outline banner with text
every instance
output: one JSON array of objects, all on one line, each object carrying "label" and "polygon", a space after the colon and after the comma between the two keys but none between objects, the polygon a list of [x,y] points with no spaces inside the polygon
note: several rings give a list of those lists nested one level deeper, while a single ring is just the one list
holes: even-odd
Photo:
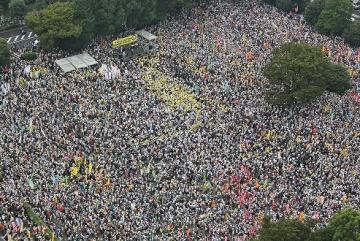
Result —
[{"label": "banner with text", "polygon": [[137,35],[132,35],[128,36],[124,38],[117,39],[112,42],[112,47],[115,48],[119,48],[119,47],[127,45],[132,44],[138,41],[138,39]]}]

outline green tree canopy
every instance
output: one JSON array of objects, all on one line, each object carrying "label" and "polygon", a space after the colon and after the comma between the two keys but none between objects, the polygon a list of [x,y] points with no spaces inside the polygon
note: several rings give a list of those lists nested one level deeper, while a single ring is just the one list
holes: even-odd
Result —
[{"label": "green tree canopy", "polygon": [[310,0],[262,0],[266,3],[269,4],[274,5],[278,8],[286,12],[288,12],[292,10],[295,6],[298,6],[299,13],[300,12],[304,11],[306,6],[309,4]]},{"label": "green tree canopy", "polygon": [[296,219],[281,219],[275,222],[271,221],[269,218],[265,218],[261,229],[258,236],[254,241],[305,241],[309,239],[312,234],[312,229],[315,223],[313,221],[309,220],[302,222]]},{"label": "green tree canopy", "polygon": [[304,16],[306,21],[311,25],[315,25],[317,22],[320,15],[322,11],[325,7],[325,0],[314,0],[306,7],[305,14]]},{"label": "green tree canopy", "polygon": [[[39,9],[45,7],[40,11],[30,13],[26,17],[27,24],[40,38],[40,42],[43,47],[50,49],[56,46],[68,49],[73,48],[78,49],[85,45],[95,34],[106,35],[119,33],[126,28],[138,29],[156,22],[163,20],[167,14],[178,12],[183,8],[188,8],[196,3],[200,3],[202,0],[100,0],[72,0],[63,5],[55,3],[50,5],[45,8],[47,0],[36,0]],[[63,2],[67,0],[56,0]]]},{"label": "green tree canopy", "polygon": [[9,8],[8,7],[8,3],[9,5],[10,0],[0,0],[0,6],[5,9]]},{"label": "green tree canopy", "polygon": [[6,39],[0,38],[0,67],[1,67],[8,64],[10,61],[10,52],[8,47]]},{"label": "green tree canopy", "polygon": [[9,6],[10,14],[13,16],[24,16],[26,11],[26,7],[25,2],[24,0],[11,0],[8,6]]},{"label": "green tree canopy", "polygon": [[331,34],[342,35],[343,31],[350,25],[351,17],[353,12],[353,8],[351,0],[326,0],[324,9],[321,13],[315,26],[322,33],[327,34]]},{"label": "green tree canopy", "polygon": [[293,4],[298,6],[299,8],[299,12],[303,12],[306,8],[307,6],[310,2],[310,0],[292,0]]},{"label": "green tree canopy", "polygon": [[332,216],[327,227],[315,228],[316,221],[307,219],[304,223],[294,219],[281,219],[278,221],[271,221],[269,217],[267,217],[263,220],[263,224],[257,237],[250,240],[253,241],[341,241],[360,241],[360,212],[353,209],[345,209]]},{"label": "green tree canopy", "polygon": [[360,212],[356,210],[352,209],[344,209],[337,213],[330,219],[328,227],[327,227],[332,235],[332,240],[330,241],[339,241],[337,240],[346,241],[360,241]]},{"label": "green tree canopy", "polygon": [[351,45],[355,47],[359,47],[360,45],[360,20],[358,19],[354,21],[349,25],[349,27],[344,31],[343,35],[344,39]]},{"label": "green tree canopy", "polygon": [[343,93],[350,87],[350,77],[345,68],[341,66],[334,65],[330,61],[323,53],[319,47],[315,47],[305,44],[287,43],[274,50],[272,61],[264,68],[264,74],[269,80],[271,86],[266,95],[269,102],[278,105],[285,105],[304,104],[309,103],[318,97],[322,95],[325,90],[334,91],[339,93]]},{"label": "green tree canopy", "polygon": [[276,7],[286,12],[290,12],[292,10],[293,6],[293,2],[290,0],[276,0]]},{"label": "green tree canopy", "polygon": [[50,49],[54,47],[54,46],[58,46],[70,41],[72,41],[77,38],[81,35],[83,29],[83,25],[82,21],[75,18],[75,4],[71,2],[57,2],[50,5],[46,8],[40,11],[32,12],[27,15],[25,19],[27,24],[39,37],[41,46],[46,49]]}]

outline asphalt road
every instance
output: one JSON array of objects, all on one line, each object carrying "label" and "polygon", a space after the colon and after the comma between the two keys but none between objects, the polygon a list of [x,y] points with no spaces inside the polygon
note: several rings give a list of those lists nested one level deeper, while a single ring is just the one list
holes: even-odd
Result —
[{"label": "asphalt road", "polygon": [[[29,28],[25,27],[19,27],[17,28],[8,30],[0,32],[0,37],[6,39],[9,45],[24,46],[32,44],[37,38],[37,35],[30,30]],[[21,34],[22,30],[25,31],[25,34]]]},{"label": "asphalt road", "polygon": [[0,37],[2,38],[9,39],[7,38],[12,37],[20,34],[21,33],[21,29],[22,29],[27,32],[30,32],[30,29],[25,26],[23,27],[18,27],[16,28],[3,31],[0,31]]}]

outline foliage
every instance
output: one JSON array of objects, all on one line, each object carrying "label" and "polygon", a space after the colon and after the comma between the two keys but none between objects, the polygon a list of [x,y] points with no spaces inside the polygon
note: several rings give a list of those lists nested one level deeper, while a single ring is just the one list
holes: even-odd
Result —
[{"label": "foliage", "polygon": [[267,217],[263,220],[263,224],[257,237],[255,237],[250,241],[340,241],[360,241],[360,212],[353,209],[344,209],[337,213],[330,219],[329,224],[325,227],[319,228],[315,228],[315,221],[306,219],[303,223],[296,219],[281,219],[275,222],[271,221],[269,217]]},{"label": "foliage", "polygon": [[9,8],[11,16],[15,17],[18,16],[24,16],[26,11],[26,7],[25,2],[24,0],[11,0],[8,6],[9,6]]},{"label": "foliage", "polygon": [[[118,33],[127,28],[137,29],[154,23],[163,20],[167,14],[178,12],[183,8],[189,8],[194,4],[202,0],[104,0],[100,1],[94,0],[72,0],[65,4],[53,3],[40,11],[29,13],[26,17],[27,25],[39,36],[42,47],[50,49],[56,46],[67,49],[71,48],[76,49],[80,48],[87,44],[96,34],[105,35]],[[41,8],[46,4],[46,0],[36,0],[37,8]],[[58,25],[54,22],[62,22]]]},{"label": "foliage", "polygon": [[293,4],[293,5],[297,5],[299,8],[299,12],[301,12],[305,11],[305,10],[307,6],[310,2],[310,0],[292,0]]},{"label": "foliage", "polygon": [[309,103],[321,95],[326,90],[332,91],[340,93],[344,93],[349,88],[350,77],[346,70],[341,66],[334,65],[330,61],[323,53],[319,47],[315,47],[305,44],[287,43],[274,51],[272,62],[267,65],[264,70],[264,75],[268,78],[271,85],[270,89],[267,93],[267,98],[269,102],[278,105],[284,105],[305,104]]},{"label": "foliage", "polygon": [[8,3],[9,5],[10,0],[0,0],[0,6],[4,8],[5,9],[9,8],[8,7]]},{"label": "foliage", "polygon": [[50,49],[56,46],[58,46],[66,43],[72,41],[80,36],[82,32],[83,26],[83,22],[75,18],[75,4],[68,2],[64,3],[60,2],[57,2],[50,5],[46,8],[40,11],[32,12],[27,15],[25,19],[27,24],[39,37],[41,46],[46,49]]},{"label": "foliage", "polygon": [[127,13],[126,24],[130,26],[134,26],[136,28],[140,28],[150,24],[154,23],[155,20],[157,20],[156,6],[156,2],[152,0],[129,0],[126,4]]},{"label": "foliage", "polygon": [[360,20],[358,19],[357,19],[350,24],[348,28],[346,28],[343,34],[343,36],[346,41],[346,42],[355,47],[359,47],[360,45]]},{"label": "foliage", "polygon": [[121,1],[111,0],[106,0],[104,1],[97,1],[97,8],[93,12],[93,16],[95,20],[95,32],[102,34],[111,34],[124,28],[122,27],[125,23],[126,19],[126,14]]},{"label": "foliage", "polygon": [[347,241],[360,241],[360,212],[356,210],[350,209],[344,209],[339,212],[332,217],[329,222],[328,229],[329,229],[331,234],[332,234],[332,241],[338,241],[336,240]]},{"label": "foliage", "polygon": [[[26,203],[24,203],[24,205],[25,213],[34,225],[35,226],[46,226],[46,224],[41,218],[38,214],[35,213],[30,204]],[[49,240],[51,240],[58,241],[57,237],[56,237],[54,232],[47,227],[46,231],[45,232],[45,237]]]},{"label": "foliage", "polygon": [[276,0],[263,0],[264,2],[271,5],[275,5],[276,4]]},{"label": "foliage", "polygon": [[25,3],[26,5],[33,4],[37,1],[35,0],[25,0]]},{"label": "foliage", "polygon": [[33,60],[37,59],[37,54],[33,52],[27,52],[23,54],[22,53],[21,59],[26,60]]},{"label": "foliage", "polygon": [[[181,9],[190,9],[193,3],[192,1],[186,0],[157,0],[157,10],[158,20],[162,20],[166,15],[166,14],[173,13],[177,13],[181,11]],[[273,2],[273,4],[275,4],[275,0],[264,0],[267,1]]]},{"label": "foliage", "polygon": [[331,241],[332,235],[329,229],[327,228],[321,228],[319,229],[313,231],[315,232],[312,232],[308,240],[305,241]]},{"label": "foliage", "polygon": [[271,221],[268,217],[263,220],[263,224],[258,236],[252,241],[305,241],[309,239],[312,234],[312,229],[316,223],[311,220],[306,220],[304,223],[296,219],[281,219],[275,222]]},{"label": "foliage", "polygon": [[34,6],[35,4],[35,9],[39,10],[44,9],[47,5],[47,1],[45,0],[36,0]]},{"label": "foliage", "polygon": [[327,83],[328,85],[326,90],[339,94],[345,94],[351,87],[351,78],[345,67],[338,65],[332,64],[329,66],[329,70],[327,78]]},{"label": "foliage", "polygon": [[311,25],[315,25],[317,22],[320,15],[322,11],[325,7],[325,0],[314,0],[306,7],[305,14],[304,16],[306,21]]},{"label": "foliage", "polygon": [[326,0],[324,9],[321,13],[316,24],[315,25],[318,30],[322,33],[327,34],[332,34],[341,35],[344,31],[349,25],[351,20],[350,20],[353,12],[353,8],[351,0]]},{"label": "foliage", "polygon": [[0,38],[0,67],[1,67],[8,64],[10,61],[10,51],[8,47],[6,39]]},{"label": "foliage", "polygon": [[286,12],[290,12],[292,10],[293,6],[293,4],[291,0],[276,0],[276,7]]},{"label": "foliage", "polygon": [[288,12],[294,9],[294,7],[298,6],[298,8],[299,12],[300,12],[304,11],[306,6],[307,6],[310,1],[311,0],[263,0],[265,3],[276,6],[278,8],[286,12]]}]

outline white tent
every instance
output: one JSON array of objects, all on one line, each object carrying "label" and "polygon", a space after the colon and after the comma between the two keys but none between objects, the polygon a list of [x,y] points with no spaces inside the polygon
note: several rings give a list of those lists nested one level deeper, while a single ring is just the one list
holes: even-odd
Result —
[{"label": "white tent", "polygon": [[89,66],[97,64],[97,61],[87,53],[82,53],[84,54],[81,54],[65,58],[61,59],[55,61],[56,64],[59,65],[62,70],[66,73],[72,71],[76,69],[84,68]]},{"label": "white tent", "polygon": [[141,36],[147,40],[151,41],[157,39],[157,37],[149,32],[145,30],[140,30],[135,32],[140,36]]}]

